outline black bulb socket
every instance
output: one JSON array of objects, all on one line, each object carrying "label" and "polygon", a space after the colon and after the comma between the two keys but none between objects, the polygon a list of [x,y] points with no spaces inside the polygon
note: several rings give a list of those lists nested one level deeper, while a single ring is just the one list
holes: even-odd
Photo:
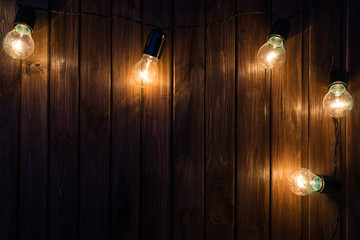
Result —
[{"label": "black bulb socket", "polygon": [[348,85],[347,72],[345,68],[343,67],[336,67],[331,71],[330,76],[329,84],[328,88],[335,84],[343,84],[347,89]]},{"label": "black bulb socket", "polygon": [[322,179],[323,180],[323,184],[322,188],[319,192],[327,194],[336,194],[340,192],[342,187],[342,185],[341,181],[334,177],[330,176],[319,175]]},{"label": "black bulb socket", "polygon": [[160,59],[162,53],[166,42],[166,35],[162,31],[158,29],[153,29],[148,37],[145,47],[143,51],[143,54],[146,54],[154,57]]},{"label": "black bulb socket", "polygon": [[36,18],[36,14],[35,9],[29,6],[25,5],[24,6],[20,6],[17,12],[14,22],[14,26],[16,26],[18,24],[23,24],[29,27],[31,31],[33,31]]},{"label": "black bulb socket", "polygon": [[275,36],[282,38],[283,41],[285,42],[288,36],[290,29],[290,23],[288,19],[284,18],[280,18],[272,25],[271,30],[268,36],[268,39]]}]

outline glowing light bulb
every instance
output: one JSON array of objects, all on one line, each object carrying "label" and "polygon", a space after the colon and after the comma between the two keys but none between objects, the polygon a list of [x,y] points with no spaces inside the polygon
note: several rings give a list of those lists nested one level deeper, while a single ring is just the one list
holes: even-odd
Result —
[{"label": "glowing light bulb", "polygon": [[288,184],[290,189],[293,193],[297,195],[304,196],[309,194],[313,192],[317,192],[322,190],[324,184],[323,183],[323,178],[317,175],[316,175],[309,170],[304,168],[300,168],[295,170],[291,172],[288,178]]},{"label": "glowing light bulb", "polygon": [[19,24],[15,26],[15,28],[6,35],[3,42],[3,47],[6,53],[10,56],[15,59],[24,59],[28,57],[33,53],[34,49],[34,42],[31,36],[31,31],[29,27],[23,24]]},{"label": "glowing light bulb", "polygon": [[257,55],[258,61],[263,68],[268,69],[274,69],[278,68],[283,65],[286,59],[286,52],[284,48],[283,38],[275,36],[270,38],[269,39],[259,50]]},{"label": "glowing light bulb", "polygon": [[346,115],[350,112],[353,107],[353,99],[351,95],[346,91],[346,87],[344,84],[340,83],[336,83],[330,86],[328,93],[324,96],[322,104],[323,106],[324,111],[329,115],[333,117],[342,117]]},{"label": "glowing light bulb", "polygon": [[158,59],[152,56],[145,54],[144,53],[140,61],[133,67],[132,74],[132,79],[136,85],[143,87],[147,87],[150,86],[155,83],[158,79],[158,69],[157,65]]},{"label": "glowing light bulb", "polygon": [[257,54],[258,63],[265,69],[275,69],[281,67],[284,63],[286,59],[286,52],[284,46],[284,44],[290,29],[290,22],[286,19],[280,19],[274,23],[268,36],[267,41],[259,50]]},{"label": "glowing light bulb", "polygon": [[148,87],[152,85],[157,82],[158,78],[158,70],[157,63],[161,56],[166,40],[166,35],[160,30],[156,29],[151,32],[146,43],[141,60],[133,67],[131,76],[133,83],[141,87]]},{"label": "glowing light bulb", "polygon": [[6,53],[10,56],[15,59],[24,59],[28,57],[33,53],[34,49],[34,42],[31,35],[32,31],[35,21],[36,16],[35,11],[32,7],[28,6],[22,6],[18,9],[14,23],[14,29],[7,34],[6,35],[3,41],[3,47]]}]

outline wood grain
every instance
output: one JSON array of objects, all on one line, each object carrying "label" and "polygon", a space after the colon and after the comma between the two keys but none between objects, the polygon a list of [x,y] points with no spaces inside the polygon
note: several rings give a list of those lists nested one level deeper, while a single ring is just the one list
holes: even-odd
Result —
[{"label": "wood grain", "polygon": [[[17,185],[18,169],[17,169],[19,146],[18,147],[19,100],[19,92],[20,76],[19,72],[20,68],[20,62],[6,55],[5,51],[1,50],[0,53],[0,130],[1,134],[0,139],[0,223],[0,236],[5,239],[11,240],[15,240],[17,227],[16,223],[17,219]],[[13,26],[13,22],[16,12],[16,6],[13,1],[1,1],[0,8],[1,23],[0,30],[0,39],[3,39],[8,32],[12,30]]]},{"label": "wood grain", "polygon": [[360,232],[359,228],[360,218],[360,194],[357,183],[359,182],[360,164],[359,162],[360,156],[359,148],[360,150],[360,131],[359,127],[360,117],[360,104],[359,100],[360,92],[360,63],[359,59],[360,47],[359,43],[360,39],[360,34],[358,30],[358,23],[360,19],[359,11],[360,7],[360,1],[350,0],[348,2],[348,43],[347,50],[349,79],[350,83],[348,91],[353,96],[354,102],[354,107],[347,117],[346,140],[346,147],[345,145],[347,159],[346,160],[346,169],[344,169],[346,176],[346,184],[343,185],[346,197],[346,201],[344,202],[345,210],[342,214],[346,217],[342,223],[344,231],[341,237],[345,239],[360,239]]},{"label": "wood grain", "polygon": [[[77,213],[78,191],[77,187],[78,183],[78,124],[79,70],[78,57],[79,47],[79,17],[75,16],[58,15],[54,14],[51,18],[51,47],[50,76],[50,103],[49,110],[50,130],[49,149],[50,153],[49,166],[49,239],[76,239],[78,218]],[[50,8],[55,9],[75,12],[79,10],[79,3],[77,0],[67,1],[52,1]]]},{"label": "wood grain", "polygon": [[[270,90],[268,87],[270,83],[270,79],[265,77],[265,70],[257,64],[256,56],[259,49],[265,41],[269,30],[266,26],[267,19],[267,15],[251,15],[238,17],[237,28],[237,86],[236,90],[237,98],[236,119],[237,129],[236,133],[237,143],[236,149],[237,153],[237,164],[236,168],[237,176],[236,227],[237,239],[243,239],[245,235],[247,239],[269,239],[269,232],[270,168],[270,140],[269,136],[270,124]],[[266,11],[266,1],[260,0],[250,2],[238,1],[237,5],[238,11]]]},{"label": "wood grain", "polygon": [[[112,32],[112,64],[113,74],[112,97],[112,115],[111,140],[112,148],[111,171],[111,239],[128,239],[130,240],[139,238],[140,194],[140,98],[141,89],[131,82],[131,72],[132,68],[141,57],[139,53],[142,48],[141,39],[141,26],[118,18],[114,18]],[[141,19],[141,1],[135,0],[133,1],[113,1],[113,14],[119,13],[137,19]]]},{"label": "wood grain", "polygon": [[[310,74],[309,85],[309,103],[310,107],[309,130],[309,169],[315,173],[326,175],[332,175],[334,170],[333,164],[335,137],[335,126],[332,118],[325,113],[322,107],[322,101],[328,90],[329,74],[331,70],[331,53],[333,32],[333,26],[335,29],[335,36],[336,41],[334,47],[335,59],[335,66],[339,64],[339,8],[335,6],[335,16],[332,15],[330,2],[320,5],[315,5],[310,10],[310,19],[311,23],[310,32],[310,53],[309,70]],[[330,239],[335,226],[337,209],[335,200],[324,194],[313,194],[310,198],[309,221],[309,237],[316,239]],[[341,171],[338,164],[337,174]],[[334,17],[334,23],[331,21]],[[324,26],[330,26],[325,29]]]},{"label": "wood grain", "polygon": [[[96,16],[82,16],[80,26],[81,30],[80,79],[80,131],[79,196],[79,239],[107,239],[109,235],[109,184],[110,129],[110,100],[111,78],[111,18],[104,18]],[[86,1],[81,1],[81,10],[86,12],[95,12],[103,14],[111,14],[111,0],[104,1],[88,0]]]},{"label": "wood grain", "polygon": [[[48,195],[47,191],[48,175],[47,168],[48,170],[48,82],[49,70],[48,65],[49,21],[49,14],[45,12],[41,12],[37,11],[37,16],[33,34],[32,34],[35,45],[35,49],[32,55],[22,62],[21,119],[20,147],[19,184],[19,239],[31,239],[45,240],[47,236],[47,217]],[[48,8],[48,0],[29,0],[24,3],[33,6]]]},{"label": "wood grain", "polygon": [[[173,181],[172,190],[173,196],[172,207],[173,211],[172,216],[172,239],[195,239],[199,240],[204,239],[204,130],[204,46],[204,28],[196,28],[192,29],[176,29],[174,33],[174,66],[173,81],[174,85],[173,136],[173,160],[172,167]],[[174,25],[193,24],[198,24],[203,23],[204,17],[204,1],[180,0],[174,2]]]},{"label": "wood grain", "polygon": [[[171,134],[172,94],[171,84],[172,78],[172,38],[171,31],[166,31],[167,37],[166,45],[161,58],[158,63],[159,77],[159,81],[149,88],[145,88],[142,93],[142,117],[141,121],[142,127],[141,171],[141,202],[140,239],[168,239],[170,235],[170,191],[171,177],[170,173],[171,165]],[[143,20],[160,26],[171,25],[171,2],[166,0],[143,0]],[[143,44],[145,44],[146,39],[153,28],[144,27],[143,36]]]},{"label": "wood grain", "polygon": [[[231,20],[221,25],[208,27],[206,30],[206,63],[205,108],[205,129],[206,133],[205,142],[205,152],[206,156],[205,161],[205,234],[206,239],[234,239],[234,204],[235,160],[235,20]],[[205,4],[207,22],[215,21],[232,14],[235,7],[235,1],[223,1],[207,0]]]},{"label": "wood grain", "polygon": [[[272,70],[271,89],[271,214],[270,218],[271,224],[271,239],[300,239],[307,234],[302,232],[301,221],[302,214],[301,207],[301,197],[292,193],[288,187],[287,178],[292,170],[302,167],[303,151],[301,147],[303,143],[303,111],[306,111],[307,105],[303,106],[303,91],[302,76],[302,16],[299,14],[290,19],[291,27],[289,35],[285,43],[286,55],[286,60],[284,65],[278,69]],[[277,0],[272,2],[272,11],[283,17],[287,17],[302,8],[302,3],[293,1],[291,5],[282,0]]]}]

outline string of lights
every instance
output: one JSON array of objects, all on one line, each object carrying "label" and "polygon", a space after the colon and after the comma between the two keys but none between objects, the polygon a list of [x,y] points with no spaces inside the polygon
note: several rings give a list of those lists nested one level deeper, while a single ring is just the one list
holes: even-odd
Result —
[{"label": "string of lights", "polygon": [[[225,23],[237,17],[247,15],[259,15],[266,14],[271,15],[277,18],[282,18],[277,14],[270,11],[244,11],[235,13],[223,19],[211,22],[201,24],[183,25],[177,25],[159,26],[155,24],[149,23],[125,16],[121,14],[103,14],[91,12],[69,12],[56,10],[48,8],[36,7],[32,7],[35,9],[41,11],[45,11],[54,14],[66,15],[79,16],[96,16],[106,18],[121,18],[127,21],[135,23],[144,26],[156,28],[161,30],[182,29],[193,28],[208,27],[217,25]],[[287,17],[284,18],[291,20],[290,19],[296,16],[310,6],[315,3],[322,2],[318,0],[313,0]],[[23,7],[24,2],[20,0],[16,0],[16,3]]]},{"label": "string of lights", "polygon": [[[184,29],[205,27],[205,28],[225,23],[237,17],[245,15],[258,15],[267,14],[278,18],[273,25],[267,39],[267,41],[258,51],[257,58],[260,65],[266,69],[275,69],[281,67],[284,63],[286,58],[284,45],[290,30],[290,19],[296,16],[315,3],[321,2],[315,0],[310,2],[292,14],[285,18],[281,18],[278,14],[270,11],[250,11],[238,12],[219,20],[200,24],[186,25],[176,25],[160,26],[150,23],[138,20],[119,14],[102,14],[91,12],[70,12],[54,10],[49,8],[33,7],[24,5],[23,1],[15,0],[19,7],[14,23],[14,29],[6,35],[3,46],[6,53],[10,56],[16,59],[24,59],[30,56],[34,50],[34,43],[31,36],[35,22],[35,10],[44,11],[54,14],[77,16],[96,16],[106,18],[120,18],[144,26],[156,28],[150,34],[144,48],[142,57],[132,70],[132,78],[134,83],[141,87],[147,87],[155,83],[158,73],[157,63],[160,58],[166,42],[166,34],[162,31],[176,29]],[[338,117],[342,117],[349,113],[353,106],[353,101],[351,95],[346,91],[348,84],[346,70],[342,67],[335,67],[335,24],[334,1],[332,0],[331,3],[332,41],[331,46],[331,74],[328,92],[323,99],[323,105],[324,111],[334,119],[336,137],[334,151],[334,165],[333,176],[316,175],[309,170],[304,168],[294,170],[289,176],[288,181],[290,189],[297,195],[304,196],[314,192],[319,192],[336,194],[337,198],[336,202],[337,206],[336,224],[333,232],[330,238],[335,239],[339,223],[340,215],[340,201],[339,192],[341,188],[341,182],[335,178],[337,170],[337,149],[340,135]]]}]

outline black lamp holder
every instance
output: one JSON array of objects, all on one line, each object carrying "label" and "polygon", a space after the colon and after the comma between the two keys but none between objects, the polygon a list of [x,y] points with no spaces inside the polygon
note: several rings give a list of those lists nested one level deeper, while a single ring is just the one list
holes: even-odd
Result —
[{"label": "black lamp holder", "polygon": [[280,37],[285,42],[287,38],[288,34],[290,30],[290,23],[288,19],[284,18],[280,18],[272,25],[271,30],[268,36],[268,39],[274,36]]},{"label": "black lamp holder", "polygon": [[329,86],[328,85],[329,89],[332,85],[337,84],[343,84],[347,89],[348,84],[347,73],[346,69],[343,67],[336,67],[331,71],[330,75]]},{"label": "black lamp holder", "polygon": [[25,6],[20,6],[17,12],[14,22],[14,26],[16,26],[18,24],[24,24],[29,27],[31,31],[33,31],[36,17],[36,14],[35,9],[29,6],[23,5]]},{"label": "black lamp holder", "polygon": [[329,194],[335,194],[341,191],[342,185],[341,181],[334,177],[331,176],[317,175],[322,178],[323,182],[323,184],[322,189],[318,192]]},{"label": "black lamp holder", "polygon": [[160,58],[166,42],[166,35],[162,31],[158,29],[153,29],[155,30],[152,30],[147,40],[144,50],[143,49],[143,54],[146,54],[154,57],[160,59]]}]

